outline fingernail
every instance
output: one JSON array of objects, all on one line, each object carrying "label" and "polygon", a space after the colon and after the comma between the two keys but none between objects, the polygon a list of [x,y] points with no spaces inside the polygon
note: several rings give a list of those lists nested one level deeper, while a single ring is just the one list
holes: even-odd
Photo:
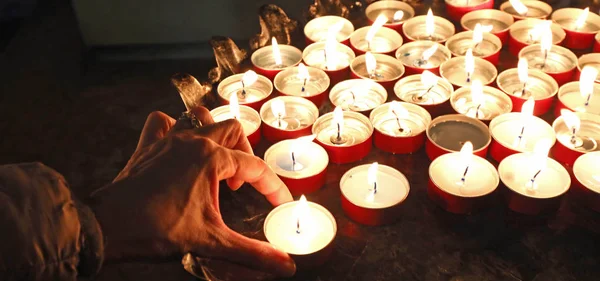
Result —
[{"label": "fingernail", "polygon": [[286,268],[285,277],[291,277],[295,275],[296,271],[296,265],[293,259],[290,258],[287,262],[286,260],[285,266]]}]

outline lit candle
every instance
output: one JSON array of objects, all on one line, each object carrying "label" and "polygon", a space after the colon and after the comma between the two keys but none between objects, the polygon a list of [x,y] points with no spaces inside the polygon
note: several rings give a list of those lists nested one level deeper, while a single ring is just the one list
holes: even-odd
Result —
[{"label": "lit candle", "polygon": [[553,148],[552,152],[554,159],[566,166],[573,166],[575,160],[583,154],[600,150],[599,141],[600,143],[600,116],[582,112],[574,113],[566,109],[561,109],[561,116],[554,121],[552,126],[556,135],[558,142]]},{"label": "lit candle", "polygon": [[362,224],[369,225],[379,225],[392,223],[399,217],[400,213],[399,208],[408,195],[410,189],[409,182],[403,174],[392,167],[380,165],[376,162],[369,165],[363,165],[352,168],[343,175],[340,181],[340,186],[342,201],[342,207],[346,215],[353,220]]},{"label": "lit candle", "polygon": [[494,0],[445,0],[446,6],[446,11],[449,17],[454,21],[460,21],[463,16],[468,13],[472,11],[480,10],[485,9],[492,9],[494,5]]},{"label": "lit candle", "polygon": [[500,39],[502,45],[506,44],[508,40],[508,34],[509,28],[514,22],[514,18],[509,14],[505,12],[493,9],[479,9],[470,12],[466,14],[460,19],[461,25],[464,30],[468,30],[473,31],[476,25],[476,24],[487,25],[493,26],[490,32],[495,35]]},{"label": "lit candle", "polygon": [[438,43],[429,41],[416,41],[405,44],[398,49],[396,53],[396,57],[405,67],[407,74],[418,74],[422,73],[426,70],[433,72],[439,75],[439,65],[451,58],[451,52],[444,46]]},{"label": "lit candle", "polygon": [[528,60],[529,67],[541,70],[554,78],[560,86],[572,80],[577,64],[577,58],[573,52],[563,47],[552,45],[552,32],[547,30],[541,37],[540,44],[536,44],[525,47],[519,53],[519,59],[524,58]]},{"label": "lit candle", "polygon": [[330,255],[333,247],[332,243],[335,237],[337,230],[336,222],[332,214],[326,209],[320,205],[312,202],[308,202],[303,195],[299,201],[295,201],[283,204],[273,209],[265,219],[263,230],[267,241],[276,248],[289,254],[294,259],[299,270],[316,267],[326,262]]},{"label": "lit candle", "polygon": [[453,86],[445,79],[437,76],[431,72],[426,71],[422,74],[412,75],[403,78],[397,82],[394,88],[394,92],[399,99],[405,102],[417,104],[425,108],[432,116],[436,117],[445,112],[445,106],[453,92]]},{"label": "lit candle", "polygon": [[518,21],[509,27],[509,52],[514,55],[517,56],[522,49],[527,46],[540,43],[543,35],[547,33],[552,33],[552,44],[557,45],[561,44],[564,40],[566,36],[565,31],[557,24],[549,20],[533,19],[527,19],[525,20]]},{"label": "lit candle", "polygon": [[330,37],[324,42],[320,42],[314,43],[306,47],[303,52],[303,61],[309,66],[324,70],[330,78],[331,84],[335,84],[340,81],[341,81],[347,77],[350,63],[355,57],[354,52],[348,46],[338,43],[335,37]]},{"label": "lit candle", "polygon": [[415,12],[411,5],[405,2],[399,1],[375,1],[370,4],[365,10],[365,14],[368,20],[372,23],[376,21],[376,19],[379,15],[383,15],[389,19],[384,25],[384,26],[392,29],[399,33],[403,32],[402,31],[402,26],[405,21],[411,18],[415,15]]},{"label": "lit candle", "polygon": [[568,190],[571,183],[569,174],[563,166],[556,161],[548,157],[548,152],[553,143],[550,139],[540,139],[536,144],[533,152],[521,153],[511,155],[501,161],[498,168],[500,179],[510,192],[507,198],[509,208],[517,212],[534,215],[552,210],[558,209],[562,197]]},{"label": "lit candle", "polygon": [[510,14],[514,17],[515,20],[519,20],[531,18],[542,19],[546,19],[552,12],[552,7],[548,4],[542,1],[532,0],[527,0],[523,1],[519,0],[511,0],[506,2],[505,2],[500,6],[500,10]]},{"label": "lit candle", "polygon": [[484,87],[479,80],[474,80],[470,87],[463,87],[454,92],[451,96],[450,101],[453,108],[456,112],[474,118],[481,120],[487,123],[497,116],[512,111],[512,103],[509,97],[501,91],[495,88],[487,86]]},{"label": "lit candle", "polygon": [[251,61],[255,71],[271,80],[283,69],[287,67],[298,65],[302,59],[302,53],[298,48],[288,45],[279,45],[275,37],[273,37],[271,45],[260,48],[253,53],[251,57]]},{"label": "lit candle", "polygon": [[491,63],[481,58],[473,57],[472,53],[472,49],[468,49],[464,57],[455,57],[443,63],[440,67],[440,75],[448,80],[452,84],[454,85],[455,89],[462,87],[471,85],[473,80],[478,80],[482,82],[482,84],[487,85],[493,83],[497,76],[497,68]]},{"label": "lit candle", "polygon": [[247,106],[239,105],[237,99],[237,93],[232,93],[229,99],[229,105],[220,106],[210,111],[210,113],[215,122],[219,122],[231,119],[236,119],[242,126],[245,135],[252,146],[256,146],[259,142],[261,138],[260,129],[261,123],[261,119],[257,111]]},{"label": "lit candle", "polygon": [[350,21],[342,17],[330,15],[315,18],[311,20],[305,25],[304,30],[307,45],[317,42],[326,41],[328,37],[334,36],[335,40],[343,44],[348,45],[350,36],[354,31],[354,26]]},{"label": "lit candle", "polygon": [[444,154],[454,152],[458,152],[467,141],[473,144],[475,155],[485,157],[491,140],[489,129],[484,123],[476,119],[471,118],[464,115],[454,114],[440,116],[436,118],[431,122],[426,131],[427,140],[426,143],[426,152],[430,160],[433,160]]},{"label": "lit candle", "polygon": [[471,142],[466,142],[462,147],[460,152],[445,154],[433,160],[429,167],[429,175],[428,194],[430,199],[449,212],[461,214],[470,213],[487,205],[489,197],[496,189],[499,183],[499,177],[495,167],[484,158],[473,155],[473,146]]},{"label": "lit candle", "polygon": [[262,121],[265,125],[263,128],[263,134],[266,139],[271,142],[275,142],[287,139],[292,139],[311,134],[312,126],[319,115],[318,108],[310,101],[300,97],[288,96],[281,96],[268,101],[261,107],[260,114]]},{"label": "lit candle", "polygon": [[356,54],[363,54],[368,51],[374,53],[388,54],[393,55],[396,50],[402,45],[403,41],[402,37],[395,31],[389,28],[382,26],[389,20],[385,15],[379,15],[371,27],[369,26],[357,29],[350,37],[350,45]]},{"label": "lit candle", "polygon": [[225,104],[229,104],[230,102],[229,98],[235,95],[239,103],[253,108],[258,111],[262,105],[271,94],[273,89],[273,86],[270,80],[264,76],[258,75],[255,71],[250,70],[242,74],[236,74],[228,77],[221,81],[217,87],[217,91],[221,100]]},{"label": "lit candle", "polygon": [[393,153],[402,154],[411,153],[415,152],[423,146],[425,139],[425,131],[431,120],[431,116],[425,109],[417,105],[403,102],[394,101],[382,105],[373,110],[370,115],[370,120],[374,128],[374,142],[375,146],[384,151]]},{"label": "lit candle", "polygon": [[[600,72],[600,53],[595,52],[597,53],[591,53],[580,56],[578,60],[577,71],[575,78],[577,80],[579,80],[581,76],[581,71],[586,67],[590,67],[594,68],[598,71]],[[596,76],[595,83],[600,83],[600,77]]]},{"label": "lit candle", "polygon": [[477,23],[473,31],[467,31],[456,34],[448,39],[445,45],[451,51],[454,56],[465,56],[470,49],[473,56],[482,58],[490,62],[495,65],[497,65],[499,61],[500,53],[502,46],[500,39],[494,35],[489,33],[492,29],[492,25],[484,26]]},{"label": "lit candle", "polygon": [[552,15],[552,20],[560,25],[566,31],[566,39],[564,43],[564,46],[571,49],[587,49],[591,47],[593,43],[595,35],[600,31],[600,16],[593,13],[589,13],[589,7],[582,10],[575,8],[565,8],[555,11]]},{"label": "lit candle", "polygon": [[329,162],[328,156],[325,150],[319,145],[313,142],[315,136],[311,135],[293,139],[284,140],[276,143],[267,149],[264,155],[264,160],[271,168],[283,181],[293,195],[307,194],[315,191],[324,185],[327,166]]},{"label": "lit candle", "polygon": [[325,91],[326,92],[330,85],[330,79],[324,71],[320,69],[312,67],[307,67],[301,63],[296,67],[291,67],[277,74],[273,81],[274,87],[277,91],[279,93],[286,96],[296,96],[305,98],[320,106],[326,97]]},{"label": "lit candle", "polygon": [[579,157],[575,162],[573,166],[574,181],[573,184],[573,190],[576,197],[581,202],[588,207],[600,213],[600,172],[597,165],[600,163],[600,151],[593,152],[587,153]]},{"label": "lit candle", "polygon": [[356,57],[352,62],[350,66],[351,74],[351,78],[360,78],[372,80],[382,85],[387,90],[392,90],[394,85],[404,73],[405,69],[401,62],[391,56],[380,54],[372,54],[369,52],[365,53],[367,54]]},{"label": "lit candle", "polygon": [[599,73],[594,67],[584,67],[581,73],[580,80],[579,82],[574,82],[568,83],[560,87],[558,94],[558,102],[556,109],[555,116],[560,116],[560,111],[563,107],[574,111],[587,112],[593,114],[600,115],[600,100],[598,97],[600,94],[600,85],[594,82]]},{"label": "lit candle", "polygon": [[330,100],[333,106],[340,107],[346,110],[358,112],[368,115],[372,109],[384,103],[387,99],[387,92],[383,86],[371,80],[365,79],[351,79],[340,82],[330,90]]},{"label": "lit candle", "polygon": [[431,9],[429,9],[426,16],[418,16],[407,20],[403,26],[403,32],[409,41],[416,41],[421,40],[432,41],[440,43],[443,43],[455,33],[455,28],[453,24],[445,18],[434,16]]}]

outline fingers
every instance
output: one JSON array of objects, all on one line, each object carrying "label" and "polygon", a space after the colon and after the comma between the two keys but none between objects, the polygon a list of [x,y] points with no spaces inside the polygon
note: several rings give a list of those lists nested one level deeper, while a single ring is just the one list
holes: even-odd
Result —
[{"label": "fingers", "polygon": [[175,120],[164,113],[159,111],[151,112],[147,118],[138,143],[138,148],[144,147],[157,141],[163,138],[175,124]]},{"label": "fingers", "polygon": [[227,148],[239,150],[250,154],[254,154],[252,148],[243,131],[241,124],[236,120],[230,119],[207,126],[204,126],[195,130],[195,132],[204,137],[208,138],[217,143]]},{"label": "fingers", "polygon": [[[202,124],[202,126],[207,126],[213,124],[214,122],[209,110],[205,107],[199,106],[200,107],[196,107],[191,110],[194,115]],[[185,121],[181,121],[177,120],[177,122],[173,128],[172,132],[176,132],[182,130],[188,129],[192,129],[192,128],[191,124],[187,123],[186,124],[187,120]]]}]

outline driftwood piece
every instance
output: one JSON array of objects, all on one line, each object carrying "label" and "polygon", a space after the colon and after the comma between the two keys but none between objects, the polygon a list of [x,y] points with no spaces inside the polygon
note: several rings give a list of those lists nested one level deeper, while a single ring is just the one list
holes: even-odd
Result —
[{"label": "driftwood piece", "polygon": [[231,38],[220,36],[211,37],[210,43],[213,49],[217,65],[217,66],[209,71],[208,78],[210,83],[216,83],[227,77],[240,72],[240,64],[247,56],[246,50],[239,48]]},{"label": "driftwood piece", "polygon": [[204,97],[212,91],[212,85],[206,82],[200,83],[196,78],[189,74],[181,73],[175,73],[171,78],[171,83],[175,86],[179,93],[185,105],[187,111],[189,111],[193,108],[205,105]]},{"label": "driftwood piece", "polygon": [[272,36],[276,38],[279,44],[291,44],[292,39],[290,34],[294,32],[298,25],[298,22],[289,18],[283,9],[276,5],[272,4],[267,4],[260,7],[259,12],[259,20],[261,32],[250,39],[250,46],[251,50],[255,50],[261,47],[268,45],[271,41]]}]

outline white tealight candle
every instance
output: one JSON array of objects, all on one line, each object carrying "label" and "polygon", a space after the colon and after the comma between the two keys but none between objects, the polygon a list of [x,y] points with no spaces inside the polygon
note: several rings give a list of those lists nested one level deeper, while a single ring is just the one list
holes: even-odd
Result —
[{"label": "white tealight candle", "polygon": [[330,100],[333,105],[342,107],[345,110],[349,110],[359,112],[369,111],[385,102],[387,98],[387,92],[382,85],[369,79],[349,79],[336,84],[330,91]]},{"label": "white tealight candle", "polygon": [[395,169],[391,167],[375,163],[373,164],[363,165],[352,168],[341,178],[340,183],[341,192],[350,202],[360,207],[375,209],[387,208],[400,203],[405,200],[409,192],[409,185],[408,181],[404,175]]},{"label": "white tealight candle", "polygon": [[[575,161],[573,168],[573,172],[575,177],[581,185],[594,192],[600,195],[600,171],[598,168],[598,163],[600,163],[600,151],[587,153],[581,156]],[[600,205],[595,207],[600,209]]]},{"label": "white tealight candle", "polygon": [[231,102],[230,97],[235,94],[240,104],[251,104],[262,101],[272,93],[273,86],[270,80],[262,75],[258,75],[253,71],[250,70],[243,74],[236,74],[228,77],[219,83],[217,90],[220,97],[227,102]]},{"label": "white tealight candle", "polygon": [[355,56],[354,52],[347,46],[334,41],[329,40],[327,41],[314,43],[306,47],[303,52],[303,61],[309,66],[315,67],[327,71],[334,71],[343,69],[348,67]]}]

